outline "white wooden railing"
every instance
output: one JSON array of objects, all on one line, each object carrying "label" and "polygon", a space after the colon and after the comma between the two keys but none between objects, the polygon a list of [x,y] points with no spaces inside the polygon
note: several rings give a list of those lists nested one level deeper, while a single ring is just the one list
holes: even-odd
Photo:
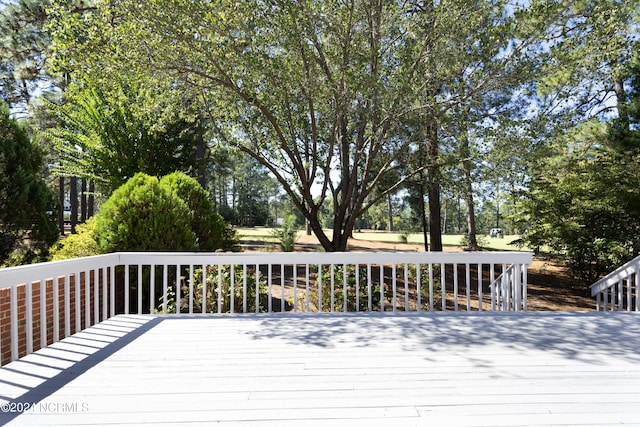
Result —
[{"label": "white wooden railing", "polygon": [[518,311],[527,309],[527,266],[532,262],[532,254],[521,252],[453,252],[333,253],[294,252],[288,253],[119,253],[25,266],[0,269],[0,291],[2,298],[0,309],[0,346],[3,363],[15,359],[120,313],[157,314],[312,312],[377,311],[384,312],[408,311],[485,310]]},{"label": "white wooden railing", "polygon": [[491,285],[492,294],[491,298],[492,311],[527,311],[527,268],[520,264],[511,264]]},{"label": "white wooden railing", "polygon": [[601,311],[640,311],[640,255],[590,286],[591,296],[596,296],[596,310]]}]

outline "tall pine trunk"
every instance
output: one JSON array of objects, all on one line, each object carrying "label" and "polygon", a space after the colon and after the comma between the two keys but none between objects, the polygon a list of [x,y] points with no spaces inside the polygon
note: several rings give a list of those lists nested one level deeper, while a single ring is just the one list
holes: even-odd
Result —
[{"label": "tall pine trunk", "polygon": [[430,122],[427,126],[427,153],[428,157],[427,180],[427,189],[429,204],[429,233],[431,245],[430,251],[443,251],[442,239],[441,216],[440,183],[439,147],[436,123]]},{"label": "tall pine trunk", "polygon": [[473,185],[472,170],[473,166],[471,156],[471,151],[467,134],[467,130],[463,129],[461,133],[460,150],[460,154],[462,162],[463,182],[463,189],[466,208],[466,231],[468,246],[469,250],[476,251],[480,249],[477,241],[476,234],[475,205],[474,201],[472,183]]}]

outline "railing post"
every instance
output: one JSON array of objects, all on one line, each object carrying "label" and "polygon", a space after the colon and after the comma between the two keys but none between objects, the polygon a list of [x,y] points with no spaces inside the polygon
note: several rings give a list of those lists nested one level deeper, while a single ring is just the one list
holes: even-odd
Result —
[{"label": "railing post", "polygon": [[181,310],[180,302],[181,300],[181,265],[177,263],[176,268],[176,302],[175,300],[176,308],[176,314],[180,314]]},{"label": "railing post", "polygon": [[[243,313],[247,313],[247,265],[243,263]],[[294,289],[294,307],[295,305],[295,291]]]},{"label": "railing post", "polygon": [[[373,302],[372,290],[371,263],[367,263],[367,289],[368,301],[367,299],[368,305],[368,311],[371,312],[373,311],[373,307],[372,300]],[[419,298],[419,292],[418,294],[418,300]]]},{"label": "railing post", "polygon": [[521,285],[521,264],[514,264],[513,275],[512,281],[515,294],[513,311],[518,312],[521,310],[521,302],[522,304],[521,296],[522,292]]},{"label": "railing post", "polygon": [[482,264],[479,263],[477,266],[477,277],[478,291],[479,307],[479,311],[483,311],[483,298],[482,277]]},{"label": "railing post", "polygon": [[442,312],[446,311],[446,266],[444,263],[440,263],[441,281],[442,304]]},{"label": "railing post", "polygon": [[40,281],[40,330],[40,348],[45,348],[47,345],[48,336],[47,323],[46,309],[47,305],[46,286],[46,282],[43,278]]},{"label": "railing post", "polygon": [[[259,264],[257,263],[256,262],[255,271],[255,314],[259,313],[259,295],[260,297],[259,290],[259,285],[260,277]],[[307,291],[308,289],[308,269],[307,271]],[[308,297],[308,291],[307,293],[307,299]],[[307,307],[308,305],[308,299],[307,301]]]},{"label": "railing post", "polygon": [[457,264],[453,264],[454,287],[453,295],[454,299],[454,311],[459,311],[458,302],[459,293],[458,274]]},{"label": "railing post", "polygon": [[416,271],[416,293],[417,299],[416,303],[417,309],[418,312],[422,311],[422,307],[421,294],[422,290],[421,277],[421,266],[419,263],[415,265]]},{"label": "railing post", "polygon": [[77,270],[74,274],[74,308],[75,312],[74,321],[75,319],[74,334],[80,330],[81,322],[81,303],[80,299],[81,291],[81,273]]},{"label": "railing post", "polygon": [[166,314],[168,309],[168,273],[169,267],[166,263],[162,265],[163,270],[162,274],[163,278],[162,277],[163,299],[162,306],[163,308],[163,313]]},{"label": "railing post", "polygon": [[194,265],[190,263],[189,268],[189,297],[188,295],[189,301],[189,314],[193,314],[193,310],[194,306],[193,301],[195,296],[194,291]]},{"label": "railing post", "polygon": [[64,321],[65,329],[64,336],[66,337],[70,335],[70,326],[71,322],[70,313],[71,303],[70,305],[71,284],[70,286],[71,278],[71,274],[67,274],[65,277],[64,288]]},{"label": "railing post", "polygon": [[[110,293],[110,302],[109,306],[110,316],[111,317],[115,316],[116,294],[115,292],[116,278],[116,264],[112,264],[110,268],[110,281],[109,285]],[[166,287],[165,290],[165,303],[164,312],[166,312]],[[166,283],[166,275],[165,277],[165,285]]]},{"label": "railing post", "polygon": [[[283,313],[285,312],[285,266],[282,262],[280,265],[280,275],[281,297],[281,301],[280,308],[281,308],[280,312]],[[232,275],[231,284],[233,290],[233,273]],[[231,268],[233,272],[233,264]],[[230,311],[233,312],[233,309]]]},{"label": "railing post", "polygon": [[202,314],[206,314],[207,312],[207,273],[208,265],[203,263],[202,268],[202,308]]},{"label": "railing post", "polygon": [[155,275],[157,266],[155,265],[151,265],[149,266],[150,270],[149,291],[150,296],[149,301],[149,313],[152,314],[154,313],[155,291]]},{"label": "railing post", "polygon": [[318,264],[317,282],[318,290],[318,312],[323,312],[323,302],[322,281],[322,264]]},{"label": "railing post", "polygon": [[[298,311],[297,284],[297,264],[292,265],[293,271],[293,311],[296,312]],[[245,311],[246,313],[246,308]]]},{"label": "railing post", "polygon": [[466,303],[467,311],[471,311],[471,283],[470,264],[466,262],[465,266],[465,270],[466,292]]},{"label": "railing post", "polygon": [[88,328],[91,324],[91,270],[87,269],[85,272],[85,280],[84,284],[85,292],[85,299],[84,303],[85,313],[85,328]]},{"label": "railing post", "polygon": [[18,331],[19,327],[18,322],[18,291],[17,286],[13,286],[10,290],[10,294],[11,324],[11,360],[13,361],[17,360],[19,356],[18,343]]},{"label": "railing post", "polygon": [[385,311],[385,292],[384,271],[384,264],[380,261],[379,267],[379,271],[380,291],[380,311],[383,312]]},{"label": "railing post", "polygon": [[56,342],[60,340],[60,332],[59,327],[60,319],[59,294],[60,278],[58,277],[53,279],[53,315],[53,342]]},{"label": "railing post", "polygon": [[528,297],[528,275],[527,267],[526,265],[522,265],[522,271],[523,281],[522,285],[523,299],[523,305],[524,311],[527,311],[528,307],[527,297]]},{"label": "railing post", "polygon": [[143,308],[143,303],[142,299],[143,295],[143,265],[138,263],[137,268],[137,314],[142,314]]},{"label": "railing post", "polygon": [[[124,281],[125,281],[124,300],[124,314],[129,314],[130,282],[129,278],[130,268],[128,262],[125,266]],[[178,290],[177,294],[176,303],[179,307],[179,302],[180,296]],[[178,287],[179,290],[179,284]]]},{"label": "railing post", "polygon": [[393,264],[392,267],[392,312],[396,313],[397,307],[397,279],[396,277],[397,273],[396,268],[396,264]]},{"label": "railing post", "polygon": [[223,297],[222,296],[222,265],[218,262],[217,269],[217,280],[218,278],[217,285],[217,296],[218,294],[217,303],[217,312],[220,313],[222,312]]},{"label": "railing post", "polygon": [[26,326],[26,348],[27,354],[33,353],[33,302],[32,287],[33,283],[29,282],[25,286],[25,304],[26,310],[25,314]]},{"label": "railing post", "polygon": [[108,317],[108,279],[107,275],[109,270],[110,270],[108,266],[105,266],[102,270],[102,276],[101,274],[102,280],[102,321],[106,320]]},{"label": "railing post", "polygon": [[273,264],[269,263],[267,269],[267,278],[268,282],[267,286],[268,300],[268,310],[267,308],[268,313],[272,313],[272,265]]},{"label": "railing post", "polygon": [[618,281],[618,289],[617,298],[618,302],[617,307],[618,311],[622,311],[623,309],[623,283],[624,283],[623,279],[622,279]]}]

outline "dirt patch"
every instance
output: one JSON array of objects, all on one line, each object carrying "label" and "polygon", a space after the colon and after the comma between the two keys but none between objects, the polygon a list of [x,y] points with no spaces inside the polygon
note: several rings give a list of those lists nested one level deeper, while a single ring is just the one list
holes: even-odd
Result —
[{"label": "dirt patch", "polygon": [[528,302],[530,310],[549,311],[593,311],[595,307],[595,299],[589,296],[587,286],[578,280],[571,278],[566,268],[554,261],[535,259],[528,271]]}]

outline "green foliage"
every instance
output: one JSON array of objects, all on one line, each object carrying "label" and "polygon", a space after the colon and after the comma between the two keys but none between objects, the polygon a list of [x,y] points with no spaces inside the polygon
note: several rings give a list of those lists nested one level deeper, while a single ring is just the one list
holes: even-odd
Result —
[{"label": "green foliage", "polygon": [[73,175],[91,179],[104,187],[107,193],[113,191],[138,172],[160,177],[178,170],[189,172],[196,168],[196,145],[201,143],[201,130],[198,123],[190,123],[173,112],[169,118],[163,118],[153,112],[140,112],[136,103],[144,102],[145,98],[153,96],[137,85],[117,86],[110,89],[93,87],[89,89],[79,89],[75,87],[66,91],[67,101],[64,105],[50,104],[52,112],[58,121],[59,126],[45,133],[57,150],[60,162],[53,172],[64,175]]},{"label": "green foliage", "polygon": [[213,210],[213,205],[206,190],[194,179],[181,172],[175,172],[161,178],[159,185],[184,201],[189,209],[189,215],[191,222],[191,228],[197,238],[197,248],[201,251],[209,251],[222,250],[229,251],[238,249],[237,238],[234,230],[226,224],[223,218]]},{"label": "green foliage", "polygon": [[137,174],[113,193],[111,197],[102,207],[99,213],[85,224],[78,227],[78,234],[72,235],[60,242],[54,252],[54,259],[60,259],[92,255],[114,251],[142,251],[155,250],[188,251],[198,250],[207,251],[237,249],[237,237],[234,230],[227,226],[219,215],[212,210],[212,205],[205,190],[193,179],[177,171],[159,180],[142,173]]},{"label": "green foliage", "polygon": [[[247,312],[256,312],[256,277],[255,272],[248,271],[246,279],[246,297],[244,286],[242,268],[225,265],[226,266],[208,266],[206,272],[206,295],[207,313],[218,313],[219,309],[221,313],[231,313],[231,300],[233,299],[233,312],[243,312],[246,303]],[[180,312],[189,312],[190,301],[194,312],[202,313],[203,288],[203,272],[201,268],[194,271],[193,295],[190,295],[189,285],[185,280],[181,283]],[[266,312],[266,284],[261,282],[258,286],[258,312]],[[176,294],[175,289],[168,289],[166,313],[176,313]],[[164,313],[162,299],[161,297],[155,313]]]},{"label": "green foliage", "polygon": [[298,230],[296,226],[296,217],[292,215],[285,217],[280,228],[273,230],[272,234],[279,242],[281,251],[286,252],[293,252],[295,248],[295,244],[297,239]]},{"label": "green foliage", "polygon": [[50,0],[20,0],[0,7],[0,33],[2,37],[0,41],[0,101],[5,101],[13,107],[19,106],[23,107],[35,92],[49,89],[46,79],[46,59],[45,52],[49,45],[50,39],[42,27],[47,21],[46,9],[50,4]]},{"label": "green foliage", "polygon": [[637,255],[640,245],[640,205],[638,195],[640,166],[638,122],[633,123],[634,74],[633,65],[637,58],[638,46],[637,28],[639,1],[598,0],[600,1],[547,4],[557,15],[557,23],[548,36],[549,44],[538,82],[537,91],[546,106],[545,113],[555,118],[556,123],[543,119],[537,128],[543,136],[532,159],[530,188],[515,217],[521,221],[520,230],[529,229],[522,241],[537,250],[549,250],[554,255],[565,259],[573,274],[587,285]]},{"label": "green foliage", "polygon": [[[176,111],[192,106],[212,118],[209,137],[214,144],[231,146],[269,170],[318,237],[325,250],[343,250],[356,223],[365,211],[410,179],[409,193],[420,226],[424,217],[425,196],[430,196],[431,245],[439,246],[440,187],[461,181],[470,215],[468,230],[472,234],[473,192],[482,187],[502,209],[505,190],[521,188],[531,176],[522,167],[535,144],[547,145],[547,136],[601,112],[610,120],[611,88],[629,82],[623,72],[637,46],[638,1],[603,0],[574,2],[457,0],[441,2],[240,2],[230,0],[177,2],[169,0],[140,1],[96,1],[90,13],[82,13],[68,0],[55,0],[50,7],[53,67],[88,86],[104,86],[117,75],[134,87],[137,81],[154,93],[142,95],[126,107],[139,113]],[[251,225],[267,222],[266,198],[256,198],[248,179],[238,178],[233,187],[237,223]],[[445,169],[456,163],[459,174],[447,183]],[[472,180],[486,180],[489,173],[495,187],[472,185]],[[221,201],[229,191],[224,183],[215,189]],[[321,229],[325,218],[331,234]],[[541,119],[532,117],[539,110]]]},{"label": "green foliage", "polygon": [[96,241],[94,234],[97,222],[97,217],[93,216],[84,224],[80,224],[76,226],[76,234],[72,234],[61,240],[51,249],[51,260],[55,261],[64,259],[84,257],[96,255],[102,253]]},{"label": "green foliage", "polygon": [[[53,39],[54,67],[86,82],[102,83],[115,75],[126,75],[132,80],[149,81],[166,92],[165,99],[150,106],[195,103],[213,119],[211,133],[218,144],[232,146],[261,163],[274,176],[318,237],[326,251],[344,250],[357,218],[420,167],[439,164],[438,152],[399,176],[400,164],[407,164],[407,157],[425,137],[425,122],[440,129],[452,107],[488,91],[499,90],[510,80],[517,80],[535,35],[523,27],[515,40],[513,5],[507,2],[467,1],[423,4],[412,2],[277,2],[195,1],[179,4],[166,0],[147,2],[142,9],[136,1],[98,1],[96,11],[89,16],[79,15],[62,0],[54,2],[50,29]],[[331,236],[323,232],[320,214],[330,199]],[[251,214],[245,224],[253,225]],[[517,19],[527,22],[522,12]]]},{"label": "green foliage", "polygon": [[160,185],[158,179],[139,172],[115,191],[106,203],[100,208],[94,234],[101,252],[124,251],[149,251],[153,250],[190,251],[197,249],[196,235],[193,231],[189,207],[182,199],[165,187]]},{"label": "green foliage", "polygon": [[607,143],[607,127],[592,123],[567,137],[573,141],[566,152],[559,148],[556,156],[541,161],[538,176],[534,181],[528,199],[523,204],[523,209],[528,215],[525,219],[530,226],[529,233],[524,236],[525,243],[534,248],[550,248],[552,253],[565,258],[574,275],[588,285],[636,255],[640,249],[640,158],[639,154],[619,153]]},{"label": "green foliage", "polygon": [[56,242],[59,233],[55,213],[55,204],[52,191],[48,188],[41,176],[43,167],[41,152],[25,131],[15,120],[10,118],[8,108],[4,105],[0,105],[0,265],[6,262],[13,253],[11,264],[21,264],[47,258],[49,246]]}]

